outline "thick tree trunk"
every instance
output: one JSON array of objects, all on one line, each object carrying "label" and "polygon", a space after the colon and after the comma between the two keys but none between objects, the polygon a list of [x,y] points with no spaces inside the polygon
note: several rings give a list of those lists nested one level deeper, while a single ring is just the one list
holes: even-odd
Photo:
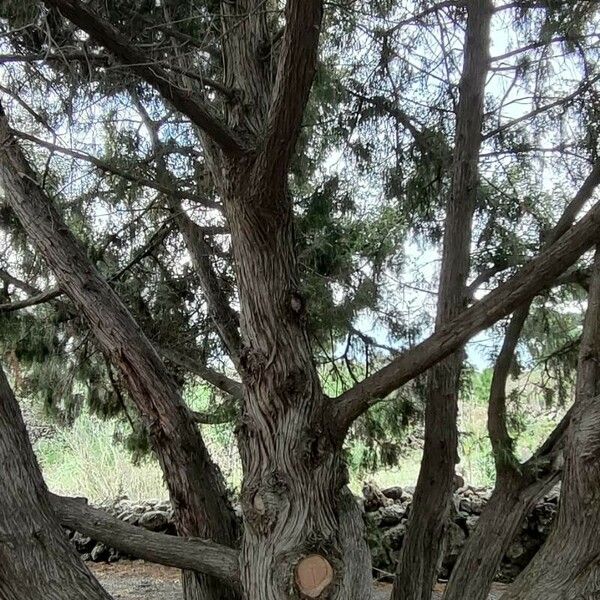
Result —
[{"label": "thick tree trunk", "polygon": [[225,204],[232,244],[240,304],[242,347],[239,364],[244,388],[244,407],[238,436],[245,477],[241,494],[245,524],[241,563],[243,588],[249,600],[277,600],[305,598],[327,598],[331,600],[365,600],[371,597],[371,574],[362,518],[346,486],[348,478],[341,445],[328,435],[326,406],[306,329],[306,308],[300,292],[293,224],[293,208],[287,185],[287,172],[315,71],[322,7],[321,0],[287,0],[286,27],[278,47],[278,60],[264,61],[265,52],[277,52],[271,41],[275,35],[266,5],[262,0],[245,0],[222,4],[226,83],[240,94],[241,103],[228,108],[228,125],[259,141],[256,155],[226,159],[215,180]]},{"label": "thick tree trunk", "polygon": [[600,412],[600,252],[597,251],[592,276],[583,336],[580,349],[576,398],[567,439],[564,470],[559,511],[554,527],[546,543],[527,568],[504,596],[502,600],[576,600],[599,597],[600,591],[600,537],[597,532],[600,527]]},{"label": "thick tree trunk", "polygon": [[28,438],[18,404],[0,366],[0,463],[2,470],[2,481],[0,485],[0,600],[110,600],[110,596],[106,593],[92,575],[71,546],[57,521],[49,501],[47,490]]},{"label": "thick tree trunk", "polygon": [[[402,547],[392,596],[394,600],[429,600],[436,580],[443,549],[454,483],[458,436],[457,427],[458,398],[463,357],[460,350],[433,368],[429,376],[425,417],[425,433],[424,452],[406,538]],[[461,81],[452,177],[452,192],[447,208],[436,326],[438,329],[465,309],[466,301],[466,284],[469,272],[472,221],[478,187],[478,165],[484,105],[484,93],[489,64],[489,35],[493,5],[489,0],[481,1],[470,2],[464,53],[464,66]]]},{"label": "thick tree trunk", "polygon": [[[0,179],[9,203],[35,246],[48,263],[61,286],[87,320],[100,347],[122,374],[152,441],[153,448],[162,467],[175,511],[178,530],[181,535],[209,538],[226,545],[233,545],[237,539],[237,528],[234,514],[228,502],[221,474],[211,459],[189,411],[183,402],[175,385],[155,350],[141,331],[124,305],[91,263],[81,245],[68,229],[56,208],[37,183],[37,175],[30,167],[11,134],[5,116],[0,116]],[[188,600],[232,600],[237,594],[213,578],[190,574],[184,577],[184,584],[189,591],[193,585],[196,590]]]},{"label": "thick tree trunk", "polygon": [[301,597],[346,600],[364,600],[370,598],[372,582],[362,519],[355,502],[346,486],[348,478],[342,451],[326,434],[325,403],[306,331],[304,302],[300,294],[294,244],[292,209],[284,178],[269,187],[266,195],[255,170],[232,172],[229,180],[237,184],[226,202],[239,285],[243,347],[240,363],[245,390],[245,400],[239,439],[245,476],[242,497],[245,525],[242,555],[242,581],[247,597],[253,600],[281,600]]}]

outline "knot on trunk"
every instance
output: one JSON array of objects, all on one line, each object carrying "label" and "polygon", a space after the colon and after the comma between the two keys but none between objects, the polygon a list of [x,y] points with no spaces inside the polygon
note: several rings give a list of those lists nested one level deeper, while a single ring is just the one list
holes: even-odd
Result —
[{"label": "knot on trunk", "polygon": [[242,494],[242,505],[246,523],[256,531],[264,534],[271,531],[285,502],[285,495],[288,489],[281,475],[276,472],[274,472],[261,481],[253,485],[247,485]]}]

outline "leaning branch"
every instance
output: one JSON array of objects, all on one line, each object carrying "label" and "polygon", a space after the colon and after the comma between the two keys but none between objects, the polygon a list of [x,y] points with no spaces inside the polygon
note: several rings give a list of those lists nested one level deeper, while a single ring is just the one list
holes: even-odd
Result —
[{"label": "leaning branch", "polygon": [[285,171],[297,140],[309,95],[316,71],[320,30],[323,13],[323,0],[288,0],[286,7],[286,25],[270,109],[269,110],[265,151],[266,166],[272,170],[279,169]]},{"label": "leaning branch", "polygon": [[199,377],[216,388],[228,394],[237,400],[242,399],[242,384],[220,372],[204,365],[198,360],[185,353],[168,348],[159,347],[158,350],[161,355],[170,362]]},{"label": "leaning branch", "polygon": [[[212,538],[221,543],[232,544],[236,535],[236,524],[232,510],[226,498],[224,484],[216,468],[174,381],[160,357],[121,300],[91,262],[84,247],[68,228],[56,207],[38,182],[38,175],[32,168],[10,132],[6,116],[0,109],[0,180],[8,202],[37,250],[45,259],[59,283],[89,325],[99,347],[119,372],[147,430],[169,488],[170,496],[175,499],[178,530]],[[169,468],[174,464],[180,465],[176,472]]]},{"label": "leaning branch", "polygon": [[0,304],[0,314],[12,312],[26,308],[35,306],[49,302],[61,296],[63,292],[60,288],[56,287],[45,291],[41,292],[23,300],[13,302],[9,302],[4,304]]},{"label": "leaning branch", "polygon": [[156,190],[165,194],[172,195],[183,200],[191,200],[207,208],[221,209],[221,205],[205,197],[186,192],[176,188],[167,186],[160,182],[141,176],[135,174],[128,170],[120,168],[111,163],[98,158],[88,153],[73,149],[64,147],[42,139],[27,133],[13,129],[12,132],[15,137],[32,143],[57,153],[72,157],[77,160],[84,161],[92,165],[102,172],[111,174],[136,184]]},{"label": "leaning branch", "polygon": [[0,269],[0,279],[7,285],[11,285],[25,292],[30,295],[36,294],[37,292],[36,288],[35,288],[26,282],[19,279],[12,275],[4,269]]},{"label": "leaning branch", "polygon": [[[488,409],[488,429],[496,464],[497,473],[501,475],[504,471],[521,470],[514,452],[514,444],[509,432],[507,424],[506,387],[517,346],[531,306],[531,300],[521,305],[513,314],[507,327],[503,343],[494,367],[490,391],[490,397]],[[569,203],[554,228],[547,234],[544,247],[548,247],[568,231],[582,209],[592,196],[597,186],[600,182],[600,163],[597,163],[577,193]],[[580,281],[579,274],[573,273],[570,277],[575,281]],[[569,278],[565,278],[565,282],[569,282]]]},{"label": "leaning branch", "polygon": [[423,342],[401,355],[386,366],[339,396],[333,403],[331,421],[338,439],[342,439],[354,420],[379,401],[450,354],[478,333],[512,312],[554,281],[557,277],[575,263],[577,259],[600,239],[600,203],[597,203],[586,215],[563,236],[523,267],[517,274],[452,320]]},{"label": "leaning branch", "polygon": [[186,538],[151,532],[122,521],[101,510],[90,507],[85,499],[61,497],[50,493],[51,503],[61,525],[105,544],[133,557],[164,565],[211,575],[227,583],[233,587],[239,587],[239,565],[238,552],[234,549],[205,540],[194,538]]},{"label": "leaning branch", "polygon": [[241,140],[221,120],[214,112],[211,106],[193,96],[189,90],[182,89],[170,77],[168,72],[156,64],[150,64],[144,53],[130,44],[129,40],[111,24],[78,0],[44,0],[48,7],[55,8],[98,43],[102,45],[122,63],[129,66],[133,72],[157,90],[163,97],[201,129],[226,153],[236,155],[243,154],[246,150]]}]

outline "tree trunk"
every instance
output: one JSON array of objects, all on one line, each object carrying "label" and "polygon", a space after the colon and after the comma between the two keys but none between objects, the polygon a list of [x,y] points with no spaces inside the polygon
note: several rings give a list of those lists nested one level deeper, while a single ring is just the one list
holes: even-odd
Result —
[{"label": "tree trunk", "polygon": [[[425,416],[425,434],[424,451],[406,538],[401,549],[397,573],[392,594],[394,600],[430,600],[442,556],[454,484],[458,437],[457,426],[458,398],[463,357],[464,353],[460,350],[432,369],[428,382]],[[489,64],[489,35],[493,6],[489,0],[481,1],[470,2],[465,43],[463,75],[461,79],[452,178],[452,192],[448,202],[438,300],[437,329],[464,310],[466,303],[466,284],[469,272],[472,219],[476,200],[478,181],[478,166],[484,105],[484,93]]]},{"label": "tree trunk", "polygon": [[[532,302],[527,302],[513,313],[505,334],[503,343],[494,367],[488,411],[488,429],[494,455],[496,471],[496,485],[491,499],[478,522],[475,530],[463,549],[445,591],[445,600],[457,600],[467,597],[473,600],[485,600],[500,562],[532,504],[559,476],[561,468],[556,453],[562,453],[566,427],[570,420],[570,413],[563,420],[533,458],[523,465],[519,463],[514,453],[514,444],[507,427],[506,402],[506,388],[517,345]],[[566,207],[561,217],[546,239],[545,247],[551,245],[567,231],[596,188],[598,177],[597,165],[578,192]]]},{"label": "tree trunk", "polygon": [[568,432],[559,512],[549,538],[530,564],[504,596],[502,600],[576,600],[599,597],[600,591],[600,567],[598,561],[600,554],[600,538],[597,533],[600,526],[600,356],[600,253],[597,249],[594,265],[582,340],[580,349],[576,397],[571,423]]},{"label": "tree trunk", "polygon": [[[238,436],[244,475],[241,500],[245,523],[241,563],[242,584],[248,600],[277,600],[307,598],[338,600],[366,600],[372,593],[371,571],[362,518],[347,487],[348,475],[341,444],[329,435],[326,399],[322,391],[307,333],[305,302],[301,294],[295,244],[293,207],[287,183],[288,171],[315,71],[322,10],[321,0],[287,0],[286,27],[277,49],[273,44],[275,30],[263,0],[242,0],[234,3],[222,3],[225,80],[240,95],[241,103],[227,108],[228,125],[259,141],[256,153],[244,157],[223,157],[215,182],[223,199],[230,233],[239,294],[242,349],[239,362],[244,391],[243,411]],[[278,60],[264,61],[265,48],[274,53]]]},{"label": "tree trunk", "polygon": [[444,595],[444,600],[487,600],[490,588],[498,569],[500,562],[518,533],[528,513],[539,499],[559,478],[555,472],[527,486],[521,478],[504,479],[498,482],[492,496],[483,511],[474,530],[462,551],[454,567]]},{"label": "tree trunk", "polygon": [[[69,230],[56,208],[37,183],[37,175],[30,167],[11,134],[6,118],[3,114],[0,118],[0,179],[9,203],[35,246],[48,263],[62,288],[87,320],[100,347],[122,374],[150,437],[168,486],[175,513],[178,532],[182,535],[209,538],[226,545],[233,545],[237,540],[237,527],[234,514],[227,500],[224,482],[217,466],[212,462],[191,415],[159,356],[119,298],[91,263],[81,245]],[[196,589],[194,593],[189,592],[188,600],[233,600],[238,595],[216,579],[195,574],[184,575],[185,590]]]},{"label": "tree trunk", "polygon": [[0,487],[0,600],[110,600],[110,596],[106,593],[92,575],[71,546],[57,521],[50,504],[47,490],[28,438],[18,404],[0,366],[0,464],[2,468],[2,483]]},{"label": "tree trunk", "polygon": [[259,162],[248,170],[232,170],[228,180],[235,183],[226,205],[239,286],[243,348],[240,360],[245,397],[239,441],[245,476],[242,497],[245,525],[242,555],[242,581],[247,598],[254,600],[281,600],[301,597],[343,600],[364,600],[370,598],[372,585],[369,559],[361,514],[347,487],[348,475],[341,448],[327,436],[325,400],[314,363],[306,329],[304,301],[300,294],[294,244],[292,207],[284,177],[262,186],[261,167]]},{"label": "tree trunk", "polygon": [[527,514],[539,498],[558,481],[562,470],[562,457],[566,437],[572,414],[570,410],[563,418],[545,442],[529,460],[517,469],[503,471],[497,480],[493,494],[478,521],[476,529],[469,538],[458,559],[445,592],[444,600],[486,600],[499,564],[517,533]]}]

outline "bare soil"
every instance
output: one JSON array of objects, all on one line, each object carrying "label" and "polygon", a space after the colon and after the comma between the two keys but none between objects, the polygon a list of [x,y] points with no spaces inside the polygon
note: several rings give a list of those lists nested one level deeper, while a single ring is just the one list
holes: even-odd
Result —
[{"label": "bare soil", "polygon": [[[123,560],[113,564],[95,563],[87,563],[91,570],[115,600],[182,600],[182,596],[178,570],[171,568],[139,561],[127,561]],[[374,600],[389,600],[391,588],[390,584],[376,583],[375,588]],[[494,588],[489,600],[498,600],[504,588],[498,585]],[[440,600],[443,592],[443,585],[438,585],[432,600]]]}]

